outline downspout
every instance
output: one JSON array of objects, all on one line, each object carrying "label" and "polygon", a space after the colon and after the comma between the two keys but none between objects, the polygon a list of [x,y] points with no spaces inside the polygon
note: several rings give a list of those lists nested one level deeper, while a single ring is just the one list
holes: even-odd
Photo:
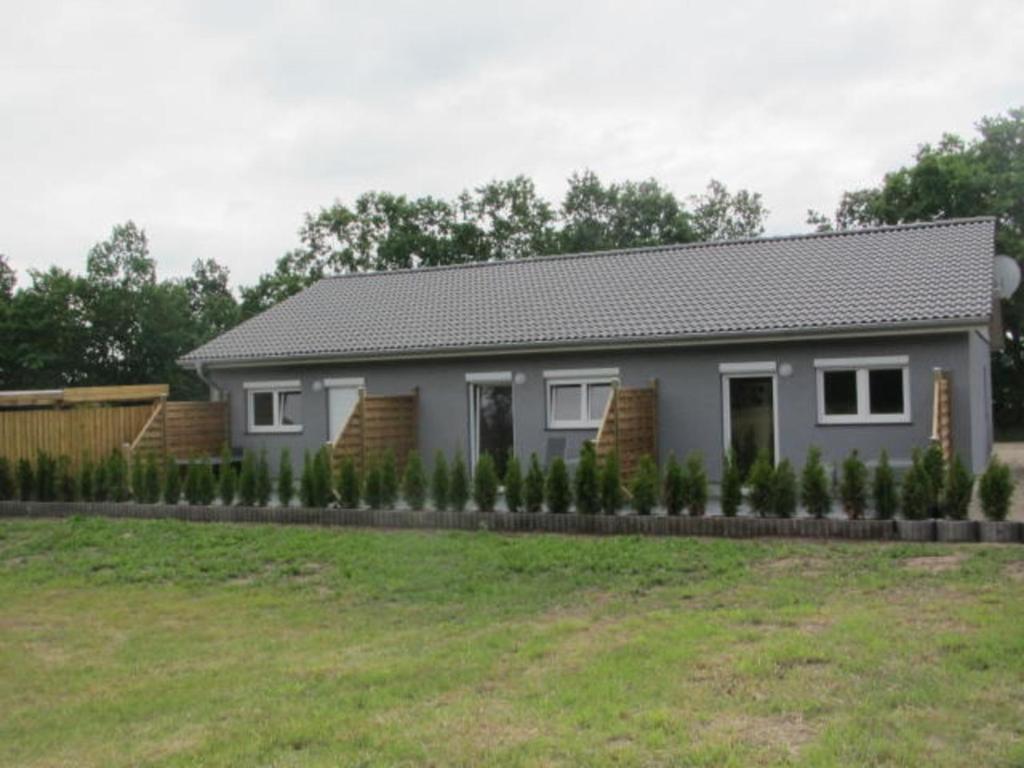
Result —
[{"label": "downspout", "polygon": [[222,391],[204,374],[203,364],[200,362],[195,363],[195,371],[197,375],[209,389],[211,402],[221,402]]}]

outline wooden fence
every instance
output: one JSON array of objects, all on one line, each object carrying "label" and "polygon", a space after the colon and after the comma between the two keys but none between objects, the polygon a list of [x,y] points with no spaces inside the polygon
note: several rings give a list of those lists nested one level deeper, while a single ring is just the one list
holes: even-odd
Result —
[{"label": "wooden fence", "polygon": [[332,462],[336,469],[342,458],[351,457],[360,473],[365,469],[367,461],[389,450],[394,453],[398,470],[402,471],[409,452],[416,449],[418,442],[418,389],[408,395],[387,396],[367,394],[360,389],[359,399],[350,417],[331,448]]},{"label": "wooden fence", "polygon": [[170,402],[157,403],[144,427],[129,446],[131,454],[143,454],[151,451],[160,454],[168,454],[183,460],[195,454],[215,456],[229,439],[227,402]]},{"label": "wooden fence", "polygon": [[648,388],[630,388],[616,387],[608,401],[595,444],[598,457],[602,459],[614,450],[618,455],[624,481],[632,477],[643,455],[648,454],[657,460],[657,406],[658,394],[657,381],[653,380]]},{"label": "wooden fence", "polygon": [[945,460],[949,461],[953,458],[952,431],[951,381],[949,372],[935,368],[933,378],[933,406],[932,439],[940,444]]}]

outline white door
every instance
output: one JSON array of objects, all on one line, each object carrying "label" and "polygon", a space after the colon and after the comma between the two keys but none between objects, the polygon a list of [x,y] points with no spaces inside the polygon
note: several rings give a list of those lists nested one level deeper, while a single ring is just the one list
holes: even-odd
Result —
[{"label": "white door", "polygon": [[358,403],[360,387],[356,386],[330,386],[328,390],[328,404],[329,436],[330,442],[335,442]]}]

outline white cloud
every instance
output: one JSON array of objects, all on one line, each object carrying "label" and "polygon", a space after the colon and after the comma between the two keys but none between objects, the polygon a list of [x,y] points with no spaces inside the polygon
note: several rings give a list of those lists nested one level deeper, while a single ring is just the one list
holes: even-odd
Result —
[{"label": "white cloud", "polygon": [[213,256],[230,265],[236,281],[251,282],[292,246],[304,212],[370,189],[449,195],[492,178],[528,173],[551,198],[559,198],[569,173],[588,166],[609,179],[657,177],[682,196],[700,191],[711,176],[762,192],[771,211],[770,232],[802,231],[807,207],[830,210],[843,190],[874,183],[884,171],[909,160],[917,145],[951,131],[969,134],[975,121],[1023,102],[1024,56],[1016,38],[1024,23],[1024,6],[1014,0],[985,2],[713,3],[523,3],[496,9],[485,3],[308,2],[294,3],[8,3],[0,33],[0,246],[20,270],[56,263],[79,270],[87,248],[128,217],[146,228],[163,274],[183,274],[194,258]]}]

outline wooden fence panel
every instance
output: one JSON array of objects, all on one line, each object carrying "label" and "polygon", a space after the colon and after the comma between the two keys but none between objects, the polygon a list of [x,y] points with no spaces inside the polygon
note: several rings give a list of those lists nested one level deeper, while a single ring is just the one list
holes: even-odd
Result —
[{"label": "wooden fence panel", "polygon": [[343,457],[353,457],[359,472],[363,471],[368,460],[389,450],[394,453],[399,473],[403,470],[409,452],[416,449],[418,442],[418,393],[394,396],[370,395],[361,392],[359,401],[332,449],[332,461],[336,468]]},{"label": "wooden fence panel", "polygon": [[618,453],[623,479],[628,480],[636,470],[640,457],[646,454],[657,458],[657,387],[653,385],[647,388],[616,388],[608,403],[595,445],[598,457],[602,459],[614,450]]},{"label": "wooden fence panel", "polygon": [[164,437],[166,452],[180,459],[186,459],[195,454],[214,456],[220,452],[224,444],[229,441],[228,416],[228,402],[167,402],[165,406]]}]

